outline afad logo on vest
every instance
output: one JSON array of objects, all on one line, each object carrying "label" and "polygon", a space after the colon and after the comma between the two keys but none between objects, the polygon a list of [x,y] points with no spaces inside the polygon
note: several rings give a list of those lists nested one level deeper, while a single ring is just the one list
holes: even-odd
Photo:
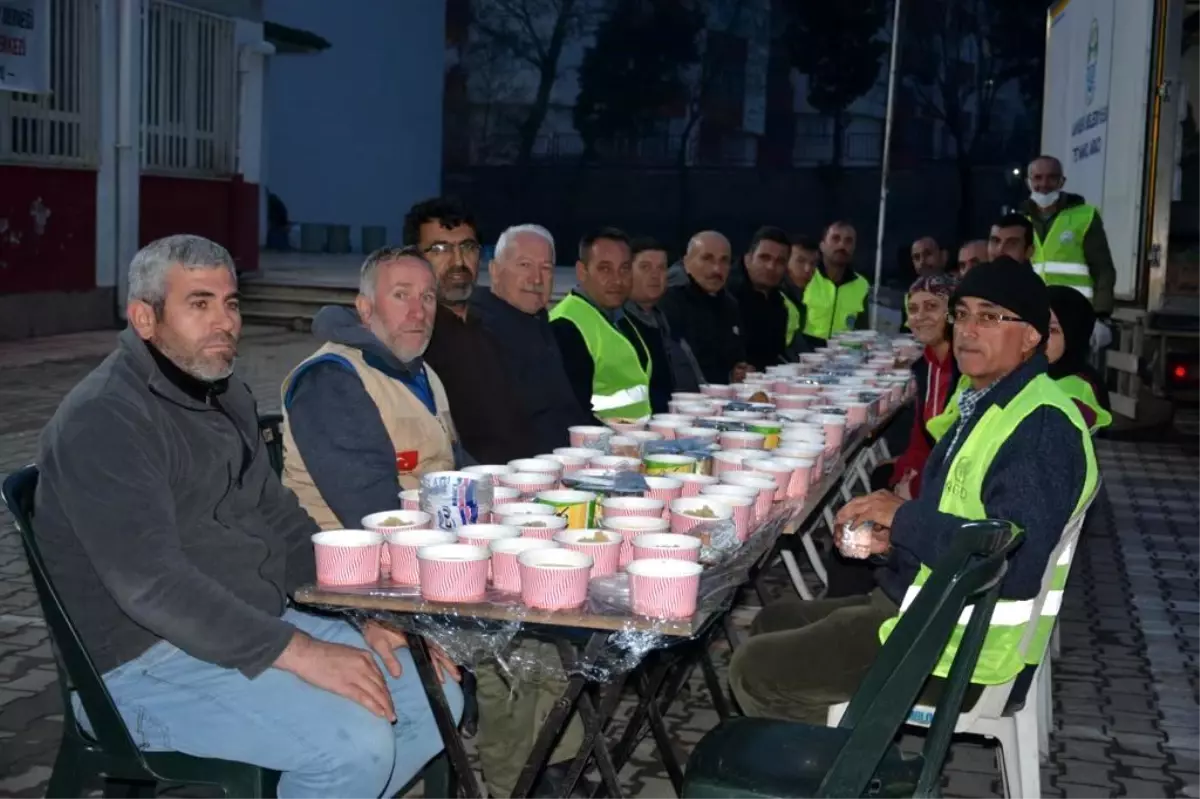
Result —
[{"label": "afad logo on vest", "polygon": [[967,495],[966,485],[973,469],[973,463],[971,458],[960,454],[956,459],[944,489],[945,493],[957,499],[965,499]]}]

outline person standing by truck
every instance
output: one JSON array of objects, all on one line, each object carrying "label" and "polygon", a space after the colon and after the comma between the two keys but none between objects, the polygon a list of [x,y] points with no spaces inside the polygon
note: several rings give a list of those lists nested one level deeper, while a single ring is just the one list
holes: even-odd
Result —
[{"label": "person standing by truck", "polygon": [[1061,162],[1053,156],[1040,155],[1028,165],[1028,182],[1030,196],[1021,209],[1033,225],[1034,247],[1032,263],[1036,272],[1050,285],[1066,285],[1076,289],[1091,301],[1098,318],[1090,341],[1093,349],[1102,349],[1110,343],[1112,336],[1105,322],[1113,310],[1116,273],[1099,210],[1079,195],[1061,191],[1066,182]]}]

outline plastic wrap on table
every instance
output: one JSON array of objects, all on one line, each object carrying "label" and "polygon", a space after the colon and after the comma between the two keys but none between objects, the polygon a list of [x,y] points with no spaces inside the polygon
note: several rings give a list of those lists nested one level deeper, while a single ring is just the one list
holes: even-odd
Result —
[{"label": "plastic wrap on table", "polygon": [[672,440],[650,441],[645,443],[644,451],[646,455],[657,454],[668,454],[687,455],[702,459],[709,458],[713,452],[719,448],[714,442],[699,438],[680,438]]},{"label": "plastic wrap on table", "polygon": [[621,470],[617,471],[606,471],[602,474],[596,475],[589,475],[565,474],[562,479],[563,485],[569,488],[594,492],[599,494],[612,495],[642,495],[648,488],[644,478],[639,472]]},{"label": "plastic wrap on table", "polygon": [[[510,682],[532,682],[581,673],[589,680],[602,682],[632,670],[653,650],[681,642],[676,622],[672,634],[664,632],[668,622],[633,616],[626,574],[594,579],[589,588],[589,598],[579,612],[618,618],[617,629],[608,635],[596,661],[564,671],[560,660],[546,658],[541,650],[521,647],[517,633],[538,635],[538,626],[528,619],[532,611],[522,603],[520,596],[489,588],[481,603],[453,605],[423,600],[417,587],[386,583],[338,589],[339,593],[407,599],[412,609],[402,612],[360,609],[348,612],[344,607],[324,606],[327,611],[349,615],[360,623],[374,619],[420,636],[445,651],[451,660],[471,670],[493,662]],[[712,540],[700,555],[707,563],[700,580],[697,608],[698,614],[722,613],[731,606],[738,587],[745,582],[752,567],[764,558],[779,537],[802,511],[802,501],[779,504],[768,518],[759,524],[746,541],[738,543],[729,522],[705,522]],[[484,604],[504,609],[504,620],[484,619],[473,611]]]}]

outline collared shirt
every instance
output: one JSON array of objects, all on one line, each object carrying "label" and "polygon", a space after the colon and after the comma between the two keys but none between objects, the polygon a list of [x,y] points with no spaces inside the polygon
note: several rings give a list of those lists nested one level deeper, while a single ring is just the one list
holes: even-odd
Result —
[{"label": "collared shirt", "polygon": [[954,432],[950,445],[947,450],[947,457],[954,452],[960,435],[972,418],[979,403],[999,381],[996,381],[981,389],[976,389],[969,387],[965,388],[959,397],[958,403],[959,413],[959,419],[955,425]]}]

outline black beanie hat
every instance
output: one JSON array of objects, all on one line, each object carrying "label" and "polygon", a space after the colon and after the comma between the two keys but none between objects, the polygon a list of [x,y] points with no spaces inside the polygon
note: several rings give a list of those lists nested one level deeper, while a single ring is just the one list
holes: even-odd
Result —
[{"label": "black beanie hat", "polygon": [[1043,343],[1048,338],[1050,314],[1049,293],[1043,279],[1034,272],[1030,264],[1019,262],[1006,256],[1001,256],[990,262],[982,263],[972,269],[963,277],[950,301],[951,309],[961,298],[972,297],[987,301],[1007,309],[1031,325],[1041,334]]}]

